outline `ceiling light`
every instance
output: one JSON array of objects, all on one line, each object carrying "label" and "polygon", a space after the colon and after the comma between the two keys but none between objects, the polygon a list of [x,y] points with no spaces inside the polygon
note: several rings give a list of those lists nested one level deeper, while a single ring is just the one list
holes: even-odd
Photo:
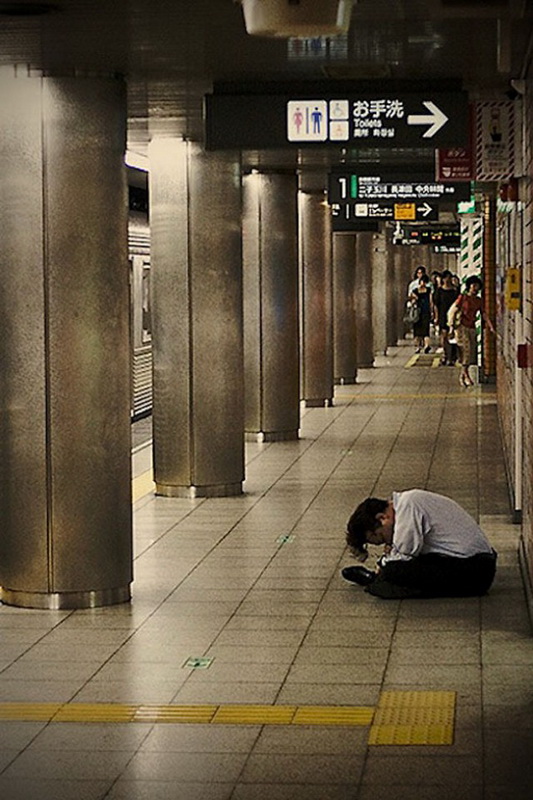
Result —
[{"label": "ceiling light", "polygon": [[275,37],[312,37],[337,35],[348,31],[353,0],[296,0],[241,0],[247,33],[253,35]]}]

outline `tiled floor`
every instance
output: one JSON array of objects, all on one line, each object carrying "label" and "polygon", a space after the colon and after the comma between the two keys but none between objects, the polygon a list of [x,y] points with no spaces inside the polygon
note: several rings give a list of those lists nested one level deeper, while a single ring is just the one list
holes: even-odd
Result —
[{"label": "tiled floor", "polygon": [[[511,524],[493,387],[460,390],[456,369],[434,367],[430,356],[405,369],[413,350],[400,346],[381,359],[374,370],[361,371],[357,385],[338,388],[334,408],[304,410],[299,442],[248,444],[246,494],[237,498],[188,501],[144,496],[135,507],[135,581],[132,605],[78,612],[42,612],[0,607],[0,714],[6,703],[42,703],[162,705],[237,704],[376,707],[383,690],[456,691],[455,739],[452,745],[368,745],[369,726],[87,722],[0,721],[0,795],[11,800],[386,800],[531,800],[533,780],[533,643],[517,562],[518,527]],[[487,598],[383,601],[341,581],[338,568],[349,561],[342,540],[346,520],[356,503],[368,495],[387,496],[393,491],[417,486],[451,495],[479,519],[500,555],[496,583]],[[207,670],[183,667],[187,658],[204,656],[214,658]],[[141,449],[134,457],[135,472],[146,471],[150,453]]]}]

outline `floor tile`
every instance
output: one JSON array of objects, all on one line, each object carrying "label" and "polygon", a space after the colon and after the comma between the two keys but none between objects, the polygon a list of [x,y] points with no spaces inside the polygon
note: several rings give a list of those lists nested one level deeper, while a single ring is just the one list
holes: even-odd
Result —
[{"label": "floor tile", "polygon": [[270,704],[275,702],[279,689],[279,683],[241,683],[236,682],[224,683],[197,682],[193,684],[188,683],[178,691],[174,698],[172,703],[183,704],[226,704],[238,703],[251,704]]},{"label": "floor tile", "polygon": [[197,753],[187,753],[171,751],[167,752],[146,752],[137,753],[131,760],[121,776],[122,780],[131,780],[166,781],[173,780],[181,783],[194,782],[200,782],[208,785],[212,783],[234,783],[239,775],[247,758],[246,754],[201,752]]},{"label": "floor tile", "polygon": [[36,797],[40,800],[101,800],[112,785],[112,781],[106,780],[72,780],[64,776],[59,779],[54,780],[38,778],[34,780],[21,778],[8,778],[0,775],[0,794],[12,800],[32,800]]},{"label": "floor tile", "polygon": [[3,773],[1,777],[6,779],[15,778],[52,780],[59,780],[66,776],[70,779],[87,780],[97,780],[114,779],[122,773],[131,758],[131,752],[125,751],[79,751],[65,750],[55,751],[53,759],[48,751],[35,751],[25,750]]},{"label": "floor tile", "polygon": [[314,785],[308,784],[293,784],[287,785],[262,783],[258,784],[252,783],[248,784],[238,784],[231,800],[355,800],[354,787],[349,785],[339,785],[325,786],[321,784]]},{"label": "floor tile", "polygon": [[139,748],[150,732],[152,725],[138,724],[78,723],[73,722],[66,724],[52,722],[43,729],[30,744],[27,752],[40,751],[112,751],[116,750],[129,752],[133,754]]},{"label": "floor tile", "polygon": [[248,753],[254,745],[261,731],[261,727],[252,725],[241,726],[235,725],[212,725],[208,724],[188,725],[157,724],[145,739],[139,749],[143,752],[180,752],[203,753]]},{"label": "floor tile", "polygon": [[[378,700],[381,687],[380,683],[370,684],[362,684],[353,685],[349,683],[344,684],[300,683],[287,683],[282,688],[276,700],[277,704],[293,705],[332,705],[375,706]],[[367,680],[374,676],[367,675]]]},{"label": "floor tile", "polygon": [[234,785],[225,783],[201,783],[154,780],[133,781],[120,779],[114,785],[108,795],[106,795],[106,800],[230,800]]},{"label": "floor tile", "polygon": [[382,748],[371,749],[365,769],[363,780],[363,786],[375,784],[392,786],[405,784],[415,776],[417,785],[425,786],[432,785],[439,787],[446,786],[449,791],[463,790],[466,786],[481,786],[483,773],[481,757],[463,756],[452,756],[447,758],[442,752],[445,747],[440,747],[440,753],[434,756],[414,755],[405,754],[389,756],[380,752],[387,748]]},{"label": "floor tile", "polygon": [[352,756],[356,750],[365,747],[368,737],[368,729],[364,727],[350,727],[290,726],[265,726],[254,747],[254,753],[285,754],[305,755],[316,754],[343,755]]},{"label": "floor tile", "polygon": [[363,765],[363,756],[335,756],[323,754],[318,759],[313,755],[288,755],[276,753],[277,754],[252,754],[248,760],[239,780],[243,783],[325,784],[327,786],[342,784],[353,786],[359,781]]}]

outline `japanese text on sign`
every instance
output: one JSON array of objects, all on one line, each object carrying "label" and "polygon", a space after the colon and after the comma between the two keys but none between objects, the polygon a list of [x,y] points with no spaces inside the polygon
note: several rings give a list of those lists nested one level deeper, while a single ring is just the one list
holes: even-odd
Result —
[{"label": "japanese text on sign", "polygon": [[372,177],[363,177],[358,179],[358,196],[362,198],[366,197],[375,198],[406,198],[441,197],[450,192],[448,187],[442,184],[434,183],[382,183],[380,178]]},{"label": "japanese text on sign", "polygon": [[442,202],[459,200],[469,196],[470,189],[467,183],[440,183],[422,174],[410,175],[400,178],[390,174],[384,175],[359,175],[349,171],[341,172],[330,172],[328,198],[330,203],[343,203],[352,201],[363,200],[367,202],[376,201],[438,201]]}]

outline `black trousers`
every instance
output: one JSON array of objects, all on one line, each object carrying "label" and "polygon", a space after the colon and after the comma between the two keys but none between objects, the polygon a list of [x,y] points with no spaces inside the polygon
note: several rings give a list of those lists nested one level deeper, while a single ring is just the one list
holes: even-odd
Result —
[{"label": "black trousers", "polygon": [[459,558],[436,554],[423,555],[406,561],[392,561],[385,564],[378,574],[375,581],[366,587],[366,591],[373,595],[387,599],[393,599],[411,597],[462,597],[483,595],[489,590],[495,575],[497,554],[494,550],[490,553],[481,553],[469,558]]}]

